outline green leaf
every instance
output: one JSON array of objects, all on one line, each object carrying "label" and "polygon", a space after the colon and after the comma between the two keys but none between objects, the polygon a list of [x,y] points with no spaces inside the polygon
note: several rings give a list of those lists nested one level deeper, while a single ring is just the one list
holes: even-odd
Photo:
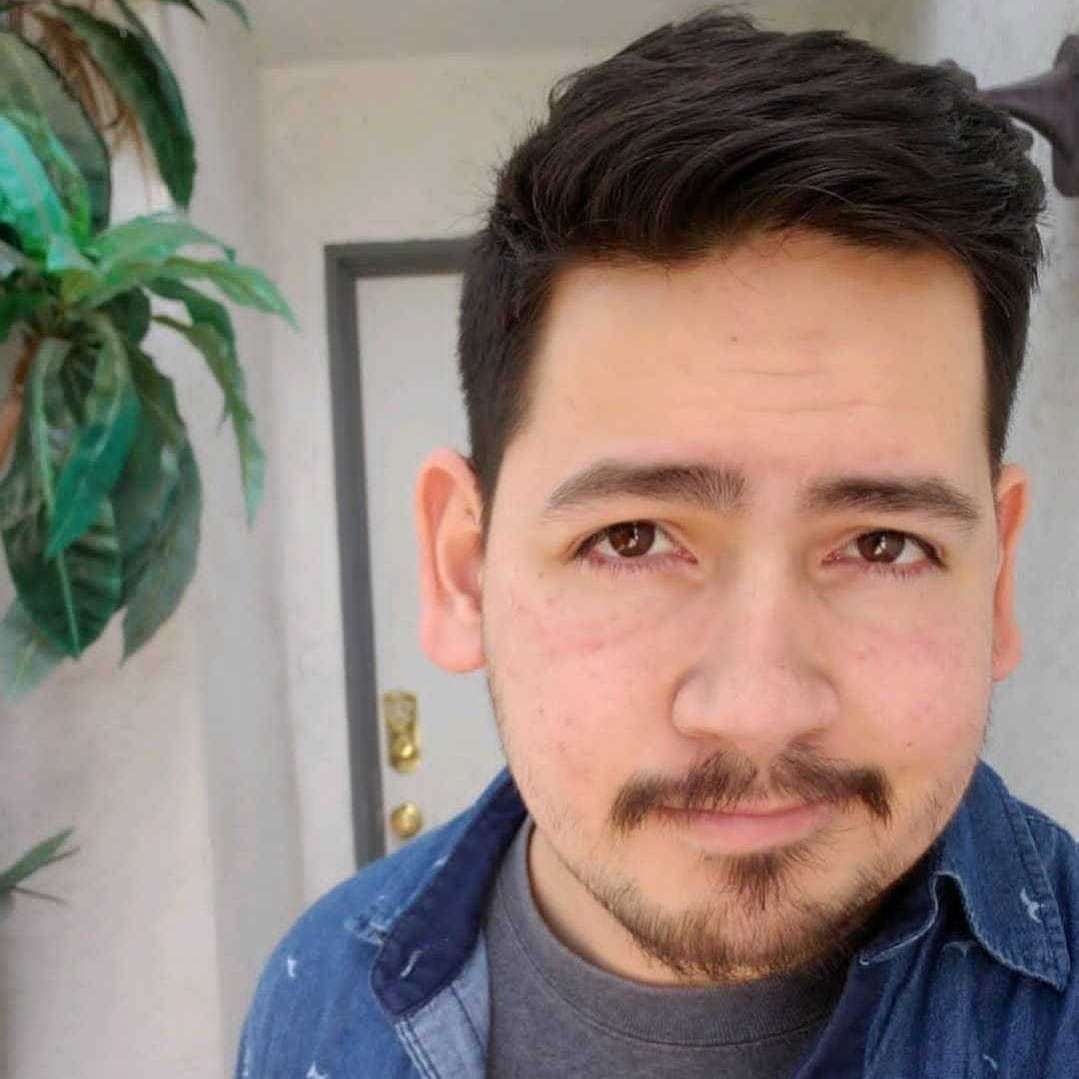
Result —
[{"label": "green leaf", "polygon": [[249,18],[245,9],[239,0],[222,0],[220,1],[235,12],[241,20],[246,28],[250,29],[251,24]]},{"label": "green leaf", "polygon": [[30,261],[16,248],[0,240],[0,280],[5,279],[18,270],[25,269],[30,265]]},{"label": "green leaf", "polygon": [[195,572],[201,527],[201,484],[196,462],[189,443],[185,442],[180,450],[177,462],[179,475],[161,526],[133,559],[128,571],[132,581],[123,622],[125,659],[139,649],[176,609]]},{"label": "green leaf", "polygon": [[[109,156],[103,139],[79,103],[67,90],[64,82],[48,60],[36,48],[9,31],[0,31],[0,111],[16,108],[46,119],[56,138],[62,143],[87,185],[89,193],[91,231],[99,231],[107,226],[110,211],[111,183]],[[60,194],[64,197],[64,184],[46,161],[46,168]]]},{"label": "green leaf", "polygon": [[[179,281],[166,278],[158,278],[149,282],[150,290],[164,298],[183,303],[188,313],[192,323],[205,323],[213,327],[225,342],[231,354],[231,363],[235,366],[239,365],[234,327],[228,310],[223,305],[195,289]],[[228,416],[228,408],[226,403],[223,419]]]},{"label": "green leaf", "polygon": [[33,873],[44,867],[72,854],[74,850],[61,853],[61,848],[73,832],[73,828],[69,827],[36,845],[13,864],[0,873],[0,892],[7,892]]},{"label": "green leaf", "polygon": [[[239,0],[221,0],[221,2],[234,11],[249,30],[250,22],[246,12]],[[205,21],[205,17],[202,13],[191,0],[163,0],[163,2],[174,3],[178,4],[186,8]]]},{"label": "green leaf", "polygon": [[93,383],[85,399],[83,419],[71,451],[59,475],[45,556],[50,559],[64,550],[89,527],[97,515],[99,506],[115,485],[135,437],[139,411],[139,402],[132,383],[125,351],[114,330],[109,330],[97,357]]},{"label": "green leaf", "polygon": [[152,214],[139,216],[112,227],[94,238],[88,249],[100,260],[102,274],[107,277],[124,263],[160,263],[171,256],[182,247],[191,244],[203,244],[221,248],[232,261],[236,252],[214,236],[194,226],[183,216],[172,211],[162,211]]},{"label": "green leaf", "polygon": [[100,285],[100,279],[96,272],[72,269],[59,273],[61,299],[65,304],[72,306],[76,304],[81,296]]},{"label": "green leaf", "polygon": [[97,355],[87,343],[79,342],[72,345],[72,349],[58,370],[58,380],[65,407],[75,425],[81,425],[85,420],[85,401],[93,385],[97,359]]},{"label": "green leaf", "polygon": [[46,337],[39,343],[32,362],[29,379],[29,393],[24,407],[29,428],[31,447],[36,471],[47,509],[51,513],[54,497],[54,468],[52,440],[50,436],[50,421],[47,408],[47,388],[53,371],[59,369],[72,346],[70,341]]},{"label": "green leaf", "polygon": [[66,270],[79,270],[95,273],[95,267],[82,253],[78,246],[68,234],[58,233],[51,237],[46,254],[45,263],[46,272],[58,274]]},{"label": "green leaf", "polygon": [[34,623],[17,598],[0,621],[0,690],[7,699],[12,700],[36,687],[66,656],[65,652],[55,645]]},{"label": "green leaf", "polygon": [[136,218],[110,229],[92,242],[85,250],[100,260],[98,268],[101,279],[96,282],[88,282],[85,288],[71,293],[67,298],[72,302],[79,302],[90,308],[99,306],[111,298],[158,275],[166,261],[180,248],[190,244],[207,244],[222,248],[229,263],[235,259],[235,250],[171,211]]},{"label": "green leaf", "polygon": [[71,348],[71,342],[45,338],[38,347],[30,373],[26,409],[36,483],[40,485],[42,500],[37,512],[24,516],[2,533],[9,567],[21,605],[40,631],[66,654],[76,656],[99,636],[119,604],[122,592],[121,569],[110,502],[104,500],[90,529],[58,557],[46,559],[45,549],[55,498],[55,470],[71,454],[73,420],[66,407],[57,372]]},{"label": "green leaf", "polygon": [[161,433],[162,440],[177,448],[187,440],[187,431],[178,409],[175,392],[172,381],[158,371],[151,357],[138,348],[132,347],[129,351],[129,361],[135,385],[140,398],[143,414],[151,417]]},{"label": "green leaf", "polygon": [[150,290],[163,298],[183,303],[187,309],[192,321],[210,322],[224,338],[235,344],[235,336],[231,320],[227,310],[223,305],[179,280],[162,277],[153,279],[148,284]]},{"label": "green leaf", "polygon": [[180,206],[186,207],[190,200],[195,174],[194,142],[180,92],[167,61],[147,31],[125,4],[119,4],[133,29],[125,31],[72,5],[56,2],[52,8],[85,43],[119,97],[132,107],[139,119],[154,152],[161,175],[173,198]]},{"label": "green leaf", "polygon": [[198,474],[179,412],[172,382],[155,368],[153,360],[139,349],[130,350],[130,363],[142,405],[138,436],[120,480],[112,496],[123,565],[125,616],[125,659],[145,642],[175,610],[195,568],[199,539],[201,503]]},{"label": "green leaf", "polygon": [[24,407],[7,470],[0,482],[0,531],[7,530],[26,518],[37,514],[43,501],[43,494],[32,451],[31,409]]},{"label": "green leaf", "polygon": [[17,108],[4,108],[0,113],[17,126],[27,140],[33,152],[43,167],[69,216],[71,232],[80,243],[87,242],[91,232],[91,214],[88,188],[84,178],[62,142],[54,134],[46,118]]},{"label": "green leaf", "polygon": [[111,503],[107,499],[100,504],[97,517],[86,532],[54,559],[43,556],[50,518],[44,505],[37,515],[4,532],[4,541],[10,571],[21,603],[34,622],[53,644],[69,655],[76,657],[100,636],[122,599],[122,571]]},{"label": "green leaf", "polygon": [[129,358],[141,405],[139,423],[134,444],[111,496],[123,566],[123,585],[126,604],[146,567],[142,552],[164,526],[170,501],[179,479],[179,452],[187,442],[187,435],[177,407],[172,381],[157,371],[151,358],[137,349],[130,349]]},{"label": "green leaf", "polygon": [[70,304],[80,294],[93,288],[100,283],[99,271],[82,253],[70,236],[58,233],[51,238],[45,260],[45,271],[59,278],[61,287],[61,298]]},{"label": "green leaf", "polygon": [[206,279],[217,287],[224,295],[238,303],[282,316],[297,330],[298,325],[287,303],[270,280],[258,269],[225,261],[206,261],[175,257],[167,260],[161,265],[160,276],[177,280],[192,279]]},{"label": "green leaf", "polygon": [[13,327],[18,323],[27,321],[40,306],[52,298],[48,292],[29,290],[15,290],[0,294],[0,343],[6,341]]},{"label": "green leaf", "polygon": [[193,0],[163,0],[163,2],[174,3],[184,7],[201,19],[205,22],[205,17],[199,8],[194,4]]},{"label": "green leaf", "polygon": [[203,326],[203,330],[194,329],[195,337],[179,323],[167,323],[188,335],[193,344],[201,350],[224,393],[226,414],[232,417],[239,449],[248,523],[252,523],[262,496],[265,459],[254,433],[252,415],[247,405],[245,380],[236,350],[235,334],[229,313],[223,305],[179,281],[159,277],[149,283],[151,290],[165,298],[183,302],[194,327]]},{"label": "green leaf", "polygon": [[155,316],[154,320],[183,334],[203,355],[224,396],[226,411],[233,424],[241,466],[241,472],[248,524],[252,524],[263,493],[265,457],[254,430],[254,417],[246,401],[246,383],[243,370],[229,341],[207,322],[199,322],[189,325],[167,316]]},{"label": "green leaf", "polygon": [[144,290],[136,288],[119,294],[106,304],[103,308],[122,335],[129,341],[137,344],[142,341],[149,329],[151,314],[150,300]]},{"label": "green leaf", "polygon": [[67,231],[69,227],[68,217],[41,164],[21,130],[8,118],[0,116],[0,217],[14,228],[25,251],[39,257],[44,255],[54,234]]}]

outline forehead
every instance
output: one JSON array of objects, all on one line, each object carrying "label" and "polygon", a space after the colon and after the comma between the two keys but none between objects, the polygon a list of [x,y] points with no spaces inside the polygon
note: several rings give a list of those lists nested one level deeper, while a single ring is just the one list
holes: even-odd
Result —
[{"label": "forehead", "polygon": [[828,471],[857,459],[874,466],[911,462],[959,473],[988,468],[983,407],[984,361],[977,293],[969,272],[948,256],[933,251],[897,252],[855,247],[817,232],[802,231],[751,239],[730,251],[667,267],[649,263],[586,263],[565,269],[554,284],[535,354],[528,414],[522,433],[506,454],[542,453],[548,471],[620,449],[704,458],[711,454],[800,472]]}]

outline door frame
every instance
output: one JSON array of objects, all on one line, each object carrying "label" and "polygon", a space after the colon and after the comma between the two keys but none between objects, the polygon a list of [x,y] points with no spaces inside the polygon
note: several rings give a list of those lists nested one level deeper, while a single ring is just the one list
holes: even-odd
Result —
[{"label": "door frame", "polygon": [[361,278],[462,273],[473,242],[472,235],[458,238],[353,243],[324,245],[324,261],[341,596],[351,802],[355,861],[358,868],[385,854],[378,702],[376,684],[373,611],[361,384],[362,356],[359,343],[356,285]]}]

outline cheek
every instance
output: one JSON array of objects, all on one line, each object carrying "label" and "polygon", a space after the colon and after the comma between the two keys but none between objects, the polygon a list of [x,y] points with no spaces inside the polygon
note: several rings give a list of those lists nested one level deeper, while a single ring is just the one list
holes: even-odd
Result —
[{"label": "cheek", "polygon": [[[615,602],[596,602],[539,573],[502,576],[485,591],[484,619],[491,645],[487,656],[500,688],[500,712],[511,761],[552,813],[567,805],[590,817],[606,811],[618,786],[640,769],[657,738],[679,679],[709,633],[717,611],[714,600],[694,604],[690,596],[643,588],[624,588]],[[984,611],[953,593],[948,597],[877,592],[871,597],[819,605],[797,634],[801,658],[832,684],[838,699],[838,723],[826,737],[838,757],[875,763],[887,771],[901,798],[946,777],[977,752],[986,720],[990,690],[991,640]]]},{"label": "cheek", "polygon": [[494,591],[500,598],[500,632],[516,652],[523,675],[557,672],[570,683],[579,680],[591,686],[593,693],[624,678],[658,673],[647,660],[663,650],[664,642],[686,622],[684,607],[654,589],[626,587],[616,594],[597,597],[584,589],[566,588],[564,582],[555,584],[539,574],[530,580],[517,577],[501,582]]},{"label": "cheek", "polygon": [[484,605],[484,618],[494,649],[488,648],[489,664],[496,675],[507,738],[530,770],[544,769],[545,777],[560,788],[610,800],[611,791],[640,766],[640,751],[663,708],[668,680],[657,657],[665,651],[657,646],[665,631],[642,600],[631,597],[598,615],[565,591],[556,594],[540,577],[503,579],[489,589],[494,603]]},{"label": "cheek", "polygon": [[942,618],[904,627],[878,626],[851,648],[844,666],[847,673],[843,694],[859,702],[858,713],[866,724],[868,752],[876,756],[882,765],[901,771],[935,774],[954,766],[977,747],[986,719],[991,685],[988,648],[984,627],[975,620],[954,617],[950,622]]}]

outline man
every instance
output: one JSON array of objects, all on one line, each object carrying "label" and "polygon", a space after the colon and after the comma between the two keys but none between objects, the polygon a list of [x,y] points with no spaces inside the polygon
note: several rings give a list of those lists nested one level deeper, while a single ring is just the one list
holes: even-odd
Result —
[{"label": "man", "polygon": [[1008,118],[977,100],[948,67],[906,64],[840,33],[766,34],[745,17],[713,11],[652,33],[558,88],[547,119],[511,155],[464,281],[459,346],[472,456],[440,449],[424,463],[416,491],[427,655],[452,672],[485,668],[509,768],[464,816],[344,882],[305,914],[270,959],[245,1027],[238,1074],[254,1077],[766,1077],[770,1079],[1072,1077],[1079,1074],[1079,857],[1067,831],[1011,796],[981,755],[993,685],[1015,669],[1022,649],[1013,611],[1014,560],[1029,501],[1027,474],[1002,458],[1042,250],[1036,228],[1045,188]]}]

